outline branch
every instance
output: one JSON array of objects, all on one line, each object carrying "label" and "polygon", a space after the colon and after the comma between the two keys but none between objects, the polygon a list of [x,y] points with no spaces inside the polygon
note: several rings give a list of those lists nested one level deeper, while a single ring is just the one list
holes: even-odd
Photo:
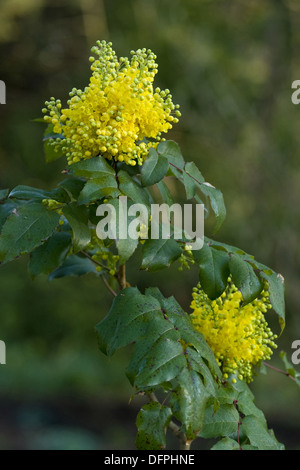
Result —
[{"label": "branch", "polygon": [[121,291],[125,289],[127,285],[126,280],[126,268],[125,264],[121,265],[120,265],[118,273],[118,280]]},{"label": "branch", "polygon": [[[89,259],[95,264],[99,266],[104,269],[109,270],[109,268],[103,264],[93,259],[87,252],[83,251],[80,252]],[[117,294],[112,288],[109,284],[107,280],[103,274],[99,275],[102,279],[107,288],[111,293],[112,295],[116,297],[117,295]]]},{"label": "branch", "polygon": [[112,288],[109,284],[104,275],[102,273],[100,276],[102,279],[107,288],[111,293],[115,298],[117,295],[117,294]]},{"label": "branch", "polygon": [[279,369],[265,362],[263,364],[267,367],[268,367],[273,370],[286,376],[295,382],[296,382],[296,379],[286,371]]}]

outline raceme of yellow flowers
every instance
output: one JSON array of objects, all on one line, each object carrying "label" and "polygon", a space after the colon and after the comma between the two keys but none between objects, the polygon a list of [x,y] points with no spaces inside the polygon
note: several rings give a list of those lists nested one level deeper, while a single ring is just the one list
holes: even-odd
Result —
[{"label": "raceme of yellow flowers", "polygon": [[276,348],[274,340],[278,337],[271,332],[264,315],[271,307],[268,290],[264,289],[258,298],[243,306],[243,298],[241,293],[229,278],[228,286],[223,294],[215,300],[211,301],[201,288],[200,283],[193,291],[193,295],[191,320],[195,329],[204,335],[207,342],[214,353],[218,363],[221,368],[225,381],[232,374],[232,381],[236,383],[236,378],[249,382],[253,381],[254,366],[260,364],[262,360],[270,359],[273,352],[271,348]]},{"label": "raceme of yellow flowers", "polygon": [[104,41],[99,41],[91,50],[96,57],[90,57],[92,75],[89,84],[83,91],[75,88],[70,93],[70,97],[67,108],[62,109],[61,101],[53,98],[46,102],[43,110],[45,122],[53,125],[53,133],[60,135],[49,140],[55,150],[65,154],[69,164],[97,156],[102,156],[110,160],[120,161],[133,166],[137,164],[142,165],[151,146],[155,147],[163,139],[162,134],[168,132],[173,123],[177,123],[180,115],[179,106],[173,104],[169,90],[154,89],[153,84],[158,67],[155,61],[156,57],[150,50],[142,49],[131,51],[131,60],[123,57],[118,59],[112,48],[112,44]]}]

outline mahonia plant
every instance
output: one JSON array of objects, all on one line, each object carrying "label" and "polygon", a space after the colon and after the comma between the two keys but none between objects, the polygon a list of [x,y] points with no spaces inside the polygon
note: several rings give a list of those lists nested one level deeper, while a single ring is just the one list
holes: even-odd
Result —
[{"label": "mahonia plant", "polygon": [[[188,449],[196,438],[215,439],[214,450],[279,450],[284,449],[267,425],[264,415],[254,404],[254,397],[248,385],[272,354],[277,337],[268,326],[266,314],[271,309],[277,315],[282,332],[285,322],[283,277],[242,250],[215,240],[215,235],[224,221],[226,213],[222,192],[206,181],[194,162],[186,162],[177,143],[164,137],[180,117],[179,105],[174,105],[169,90],[161,90],[153,85],[158,66],[153,51],[142,49],[131,52],[131,59],[116,56],[111,44],[100,40],[92,49],[90,81],[84,90],[72,89],[66,108],[55,97],[46,102],[43,120],[47,125],[44,137],[46,161],[51,162],[63,156],[67,162],[62,181],[51,191],[22,185],[0,191],[0,262],[3,264],[29,254],[28,269],[32,278],[45,273],[50,280],[66,276],[81,276],[91,272],[100,279],[113,297],[111,309],[95,328],[100,350],[110,357],[117,349],[133,345],[126,374],[133,388],[133,395],[143,395],[146,401],[137,415],[137,449],[162,449],[166,448],[168,428],[180,440],[180,449]],[[183,239],[149,237],[147,224],[140,224],[137,237],[123,239],[117,229],[115,237],[100,239],[97,235],[98,205],[110,203],[118,212],[120,198],[125,196],[129,207],[138,203],[148,208],[158,200],[169,206],[173,204],[181,184],[186,201],[204,205],[206,214],[211,214],[215,221],[211,237],[205,236],[202,249],[194,249]],[[191,309],[186,313],[173,296],[166,298],[160,288],[146,288],[143,293],[126,278],[126,262],[132,258],[138,270],[151,272],[169,268],[177,261],[179,272],[192,267],[195,272],[195,287],[191,287]],[[170,191],[169,179],[175,180],[175,191]],[[127,224],[132,223],[132,217],[128,216]],[[119,230],[119,217],[115,218]]]}]

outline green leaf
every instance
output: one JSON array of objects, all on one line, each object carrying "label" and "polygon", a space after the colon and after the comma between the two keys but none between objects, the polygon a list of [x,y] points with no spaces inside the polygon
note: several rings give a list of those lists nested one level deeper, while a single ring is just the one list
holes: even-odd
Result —
[{"label": "green leaf", "polygon": [[274,436],[272,432],[268,430],[266,424],[259,419],[255,416],[250,415],[243,418],[242,422],[241,431],[247,436],[249,440],[251,445],[256,447],[260,450],[282,450],[282,445],[278,443]]},{"label": "green leaf", "polygon": [[[112,306],[108,314],[96,327],[99,343],[99,347],[102,352],[110,356],[119,348],[126,346],[134,341],[138,335],[143,334],[146,324],[143,323],[143,316],[147,313],[160,311],[160,304],[155,298],[143,296],[136,288],[125,288],[114,300]],[[135,331],[132,327],[135,323],[140,329]],[[138,321],[140,318],[141,322]]]},{"label": "green leaf", "polygon": [[279,322],[281,327],[281,331],[283,331],[285,324],[285,304],[284,283],[284,279],[281,275],[272,271],[270,272],[265,270],[261,270],[259,274],[260,277],[267,281],[268,285],[270,301],[274,310],[279,317]]},{"label": "green leaf", "polygon": [[1,190],[0,191],[0,202],[5,200],[8,196],[9,192],[9,189],[3,189]]},{"label": "green leaf", "polygon": [[185,164],[179,145],[175,142],[170,140],[171,141],[164,141],[158,144],[157,151],[158,155],[167,158],[168,161],[171,166],[171,168],[172,172],[176,175],[180,175],[182,174],[178,171],[176,167],[180,168],[178,169],[183,169]]},{"label": "green leaf", "polygon": [[38,247],[31,253],[30,260],[28,264],[28,270],[32,277],[36,277],[40,274],[49,274],[56,268],[62,264],[69,251],[72,242],[72,238],[70,234],[66,232],[56,232],[42,245]]},{"label": "green leaf", "polygon": [[210,299],[213,300],[219,297],[224,291],[226,287],[229,274],[229,258],[227,253],[216,249],[206,244],[204,244],[201,250],[194,250],[193,254],[196,261],[199,265],[199,278],[201,286]]},{"label": "green leaf", "polygon": [[216,223],[214,227],[213,234],[214,234],[219,230],[223,223],[226,217],[226,209],[222,192],[218,189],[213,186],[209,183],[205,182],[200,184],[200,189],[203,194],[209,198],[210,204],[213,211],[216,217]]},{"label": "green leaf", "polygon": [[15,210],[17,209],[17,208],[20,204],[16,202],[9,200],[7,200],[7,202],[0,204],[0,233],[2,228],[2,227],[10,214]]},{"label": "green leaf", "polygon": [[186,192],[186,195],[187,199],[191,199],[195,196],[197,189],[198,186],[205,182],[204,178],[194,162],[189,162],[185,164],[185,166],[183,174],[183,180]]},{"label": "green leaf", "polygon": [[25,200],[35,200],[52,199],[56,200],[60,202],[68,202],[69,200],[65,191],[60,188],[56,188],[53,190],[48,191],[46,190],[35,188],[28,186],[23,185],[19,185],[12,190],[9,195],[9,198]]},{"label": "green leaf", "polygon": [[150,148],[149,153],[145,161],[145,162],[141,168],[141,182],[143,186],[150,186],[157,183],[163,179],[166,174],[169,167],[169,163],[167,158],[163,156],[158,154],[154,148]]},{"label": "green leaf", "polygon": [[142,252],[142,260],[141,269],[152,271],[156,271],[171,266],[169,265],[181,256],[182,250],[178,244],[174,239],[170,238],[171,239],[150,239],[146,240],[143,245]]},{"label": "green leaf", "polygon": [[149,205],[149,196],[146,188],[142,188],[139,183],[135,180],[126,172],[126,171],[122,170],[118,172],[119,188],[122,194],[126,196],[131,199],[135,203],[139,203],[143,204],[147,206]]},{"label": "green leaf", "polygon": [[183,429],[188,439],[195,439],[201,429],[204,417],[207,401],[210,396],[198,372],[189,368],[185,368],[179,374],[176,381],[178,383],[177,387],[173,390],[172,396],[170,401],[170,405],[176,418],[183,424]]},{"label": "green leaf", "polygon": [[96,179],[98,178],[101,179],[105,177],[109,178],[110,177],[115,177],[115,172],[104,157],[100,156],[92,158],[75,163],[70,166],[70,172],[75,176]]},{"label": "green leaf", "polygon": [[263,288],[263,284],[257,276],[254,271],[253,267],[248,261],[243,259],[240,255],[234,253],[230,255],[229,262],[229,267],[232,277],[232,279],[235,285],[241,292],[245,303],[248,303],[256,299],[261,292]]},{"label": "green leaf", "polygon": [[45,240],[51,236],[58,224],[60,217],[57,213],[46,209],[42,204],[36,203],[21,205],[10,214],[3,226],[0,238],[0,261],[4,263],[14,259],[22,254],[29,253],[38,246]]},{"label": "green leaf", "polygon": [[87,208],[82,206],[78,206],[74,203],[63,207],[63,213],[66,218],[70,224],[73,232],[73,242],[74,252],[80,251],[86,247],[90,242],[91,238],[90,230],[88,224],[88,216],[89,214]]},{"label": "green leaf", "polygon": [[78,197],[84,186],[86,182],[84,179],[77,177],[69,177],[60,182],[58,187],[63,188],[63,189],[67,194],[69,198],[70,202],[72,202],[77,201]]},{"label": "green leaf", "polygon": [[233,406],[229,405],[222,405],[215,413],[213,406],[208,407],[205,412],[205,415],[203,427],[200,433],[199,432],[199,437],[208,438],[217,438],[221,436],[229,436],[237,432],[239,419],[239,414]]},{"label": "green leaf", "polygon": [[228,437],[225,437],[216,443],[211,449],[212,450],[216,451],[235,450],[240,450],[240,446],[237,441]]},{"label": "green leaf", "polygon": [[91,179],[87,182],[83,188],[79,196],[78,201],[79,204],[89,204],[89,203],[105,197],[110,197],[114,198],[120,195],[120,192],[117,186],[117,182],[114,175],[109,175],[102,178]]},{"label": "green leaf", "polygon": [[144,405],[139,412],[137,418],[136,423],[138,430],[136,441],[137,450],[160,450],[165,448],[166,444],[166,430],[170,421],[172,416],[172,412],[170,408],[157,402],[151,402],[151,403]]},{"label": "green leaf", "polygon": [[115,209],[116,213],[117,235],[117,239],[115,240],[118,253],[120,257],[119,262],[120,264],[124,264],[133,254],[137,248],[139,243],[139,239],[128,236],[124,239],[119,238],[119,210],[123,208],[126,213],[127,221],[127,225],[126,229],[128,234],[128,228],[130,224],[136,217],[128,215],[128,210],[133,204],[133,202],[129,200],[127,202],[127,207],[120,206],[118,197],[117,199],[110,199],[109,202]]},{"label": "green leaf", "polygon": [[77,255],[68,256],[61,266],[54,270],[48,277],[49,280],[51,280],[68,276],[81,276],[88,273],[97,273],[96,268],[93,262],[89,259],[85,257],[81,257]]},{"label": "green leaf", "polygon": [[160,192],[163,202],[169,205],[169,206],[173,205],[174,202],[168,187],[167,186],[164,181],[161,181],[157,183],[157,186]]}]

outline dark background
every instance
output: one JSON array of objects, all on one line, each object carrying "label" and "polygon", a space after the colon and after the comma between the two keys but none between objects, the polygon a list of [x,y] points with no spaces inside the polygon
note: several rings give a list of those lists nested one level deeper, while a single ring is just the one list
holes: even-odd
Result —
[{"label": "dark background", "polygon": [[[287,328],[279,340],[272,364],[282,368],[278,355],[283,348],[290,359],[292,342],[300,337],[299,305],[300,301],[299,218],[300,184],[300,108],[291,103],[291,83],[300,78],[300,5],[298,0],[234,0],[110,0],[0,0],[0,77],[7,85],[7,104],[0,106],[0,188],[12,188],[19,184],[51,188],[59,181],[65,161],[45,164],[42,145],[43,125],[32,121],[40,116],[44,101],[53,96],[65,102],[72,87],[83,88],[88,82],[90,49],[97,39],[110,40],[119,56],[129,55],[130,49],[151,48],[158,56],[159,72],[156,78],[156,85],[171,90],[174,102],[181,105],[182,118],[168,137],[179,142],[186,161],[195,161],[209,182],[222,190],[229,214],[216,239],[240,247],[282,274],[286,282]],[[28,277],[25,259],[0,267],[0,338],[7,344],[7,364],[0,369],[0,449],[134,449],[136,414],[142,398],[128,402],[132,391],[124,374],[127,353],[121,352],[111,359],[102,356],[98,349],[93,327],[107,312],[111,302],[111,296],[94,277],[61,279],[50,283],[42,277],[33,281]],[[251,386],[258,406],[265,412],[269,425],[288,449],[300,449],[300,424],[299,390],[293,382],[282,375],[269,371],[267,375],[259,375]],[[197,270],[182,274],[175,265],[167,277],[164,271],[153,275],[137,272],[132,261],[129,267],[129,281],[140,286],[158,285],[167,296],[173,294],[188,310],[192,288],[197,282]],[[193,449],[207,448],[207,443],[197,440]]]}]

